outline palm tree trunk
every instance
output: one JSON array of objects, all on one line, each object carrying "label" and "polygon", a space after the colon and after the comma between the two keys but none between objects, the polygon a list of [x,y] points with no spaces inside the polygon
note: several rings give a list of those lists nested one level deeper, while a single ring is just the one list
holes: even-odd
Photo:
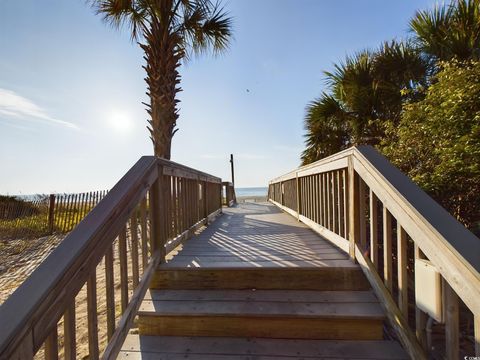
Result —
[{"label": "palm tree trunk", "polygon": [[146,63],[144,67],[147,74],[145,80],[147,84],[148,90],[147,94],[150,98],[150,104],[145,104],[151,119],[148,120],[149,126],[147,126],[154,146],[154,155],[166,159],[170,159],[171,155],[171,146],[172,138],[176,130],[176,122],[178,118],[178,113],[176,95],[181,89],[176,87],[180,80],[180,76],[177,69],[180,65],[180,61],[183,54],[177,50],[178,46],[178,39],[175,34],[170,34],[168,30],[164,28],[158,20],[152,18],[150,29],[147,30],[145,36],[146,44],[139,44],[144,51]]}]

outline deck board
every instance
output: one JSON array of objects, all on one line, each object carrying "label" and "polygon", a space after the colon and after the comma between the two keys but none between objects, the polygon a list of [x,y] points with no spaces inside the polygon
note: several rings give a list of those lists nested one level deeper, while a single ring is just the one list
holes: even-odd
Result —
[{"label": "deck board", "polygon": [[305,268],[328,267],[353,267],[357,266],[348,259],[348,255],[314,232],[308,227],[291,216],[283,212],[273,205],[266,203],[244,203],[231,208],[225,208],[223,215],[207,228],[184,244],[176,248],[167,259],[167,263],[161,266],[168,268],[200,267],[209,268],[234,268],[257,267],[263,268],[276,267],[298,267]]},{"label": "deck board", "polygon": [[374,341],[370,340],[358,341],[304,340],[269,339],[247,338],[192,337],[170,337],[128,335],[118,359],[195,359],[200,360],[213,359],[217,360],[258,359],[382,359],[409,359],[397,342],[390,341]]}]

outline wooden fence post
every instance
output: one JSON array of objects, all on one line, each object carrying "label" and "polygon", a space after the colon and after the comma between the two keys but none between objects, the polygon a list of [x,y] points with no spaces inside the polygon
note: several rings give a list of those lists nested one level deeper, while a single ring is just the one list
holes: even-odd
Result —
[{"label": "wooden fence post", "polygon": [[352,156],[350,155],[348,159],[348,196],[349,220],[349,254],[351,260],[355,261],[355,244],[359,241],[360,235],[360,220],[359,185],[359,178],[354,169]]},{"label": "wooden fence post", "polygon": [[50,194],[49,201],[48,224],[48,229],[49,233],[53,233],[54,229],[54,216],[55,200],[55,196],[54,194]]}]

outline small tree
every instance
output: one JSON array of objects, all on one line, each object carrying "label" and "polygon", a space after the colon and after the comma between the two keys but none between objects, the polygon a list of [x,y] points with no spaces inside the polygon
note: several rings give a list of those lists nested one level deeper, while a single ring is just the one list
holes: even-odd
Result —
[{"label": "small tree", "polygon": [[150,104],[145,104],[150,117],[148,129],[154,146],[154,155],[170,159],[172,138],[176,131],[177,120],[179,116],[177,105],[179,101],[176,96],[181,89],[178,85],[181,81],[178,69],[182,62],[195,54],[201,54],[209,50],[217,53],[227,49],[231,33],[231,27],[232,21],[219,5],[207,0],[90,0],[97,13],[103,15],[104,20],[116,28],[127,26],[133,40],[138,40],[140,46],[144,52],[146,79],[148,90],[147,94],[150,98]]},{"label": "small tree", "polygon": [[398,126],[391,126],[388,132],[389,137],[383,142],[383,151],[390,159],[396,165],[454,215],[460,221],[471,228],[480,220],[480,101],[480,62],[453,62],[440,64],[440,70],[436,77],[436,82],[427,89],[425,100],[405,105],[402,118]]}]

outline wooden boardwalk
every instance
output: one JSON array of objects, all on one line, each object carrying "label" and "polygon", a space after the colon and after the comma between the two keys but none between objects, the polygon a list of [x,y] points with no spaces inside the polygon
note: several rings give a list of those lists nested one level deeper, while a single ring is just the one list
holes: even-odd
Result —
[{"label": "wooden boardwalk", "polygon": [[403,359],[407,357],[397,342],[383,340],[384,313],[359,267],[348,259],[347,255],[294,218],[270,204],[247,203],[224,209],[224,214],[208,227],[168,255],[167,262],[158,268],[138,313],[139,334],[129,334],[119,355],[121,359],[313,359],[331,358],[366,359]]},{"label": "wooden boardwalk", "polygon": [[302,223],[272,205],[264,203],[244,203],[232,208],[225,208],[222,216],[210,226],[197,236],[191,239],[182,247],[170,254],[166,267],[200,267],[204,268],[233,267],[257,267],[261,268],[278,267],[299,267],[303,268],[322,267],[333,267],[356,266],[348,259],[348,255],[338,249],[329,242],[323,239]]}]

